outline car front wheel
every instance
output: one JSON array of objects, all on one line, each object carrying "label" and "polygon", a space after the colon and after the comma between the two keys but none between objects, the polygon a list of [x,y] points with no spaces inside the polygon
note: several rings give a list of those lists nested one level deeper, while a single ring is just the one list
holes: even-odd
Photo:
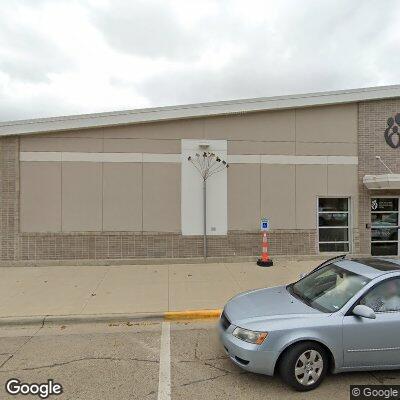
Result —
[{"label": "car front wheel", "polygon": [[279,370],[283,381],[298,391],[308,391],[318,387],[326,375],[328,364],[328,358],[325,349],[316,343],[310,342],[302,342],[290,348],[283,354]]}]

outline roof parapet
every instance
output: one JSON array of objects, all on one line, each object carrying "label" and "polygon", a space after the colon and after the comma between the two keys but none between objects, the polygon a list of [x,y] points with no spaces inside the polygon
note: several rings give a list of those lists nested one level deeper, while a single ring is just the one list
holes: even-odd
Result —
[{"label": "roof parapet", "polygon": [[104,127],[173,120],[205,117],[285,109],[348,103],[400,97],[400,84],[399,85],[385,86],[324,92],[270,97],[192,104],[161,107],[78,115],[0,122],[0,136],[18,135]]}]

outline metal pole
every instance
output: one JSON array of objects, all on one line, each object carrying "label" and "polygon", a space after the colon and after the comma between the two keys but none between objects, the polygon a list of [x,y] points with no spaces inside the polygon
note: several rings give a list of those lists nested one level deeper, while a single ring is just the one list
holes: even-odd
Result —
[{"label": "metal pole", "polygon": [[206,181],[204,178],[203,183],[203,209],[204,213],[203,218],[203,252],[204,260],[206,260],[207,254],[207,234],[206,229],[207,217],[207,213],[206,194]]}]

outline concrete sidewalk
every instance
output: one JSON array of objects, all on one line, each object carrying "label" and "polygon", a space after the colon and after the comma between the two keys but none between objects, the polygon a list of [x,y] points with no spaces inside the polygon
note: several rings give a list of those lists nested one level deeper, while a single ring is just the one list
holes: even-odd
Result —
[{"label": "concrete sidewalk", "polygon": [[76,318],[81,320],[101,318],[101,316],[148,314],[161,314],[168,311],[221,308],[229,298],[239,292],[255,288],[284,284],[296,280],[301,272],[305,272],[319,264],[320,260],[298,261],[277,260],[272,268],[260,268],[254,262],[239,263],[158,265],[96,266],[17,267],[0,267],[0,323],[10,319],[15,321],[24,317],[66,316],[66,320]]}]

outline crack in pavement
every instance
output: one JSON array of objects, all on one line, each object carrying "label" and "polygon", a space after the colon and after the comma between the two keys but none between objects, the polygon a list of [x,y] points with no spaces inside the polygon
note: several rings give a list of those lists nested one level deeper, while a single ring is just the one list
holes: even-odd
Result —
[{"label": "crack in pavement", "polygon": [[199,344],[199,335],[197,335],[196,338],[196,343],[194,351],[194,355],[195,359],[200,360],[200,359],[197,354],[197,352]]},{"label": "crack in pavement", "polygon": [[217,360],[228,359],[228,356],[220,356],[208,358],[203,358],[199,357],[198,353],[198,349],[200,344],[200,334],[198,333],[196,337],[196,343],[194,349],[194,360],[188,360],[184,361],[184,360],[177,362],[190,362],[201,361],[199,362],[212,361]]},{"label": "crack in pavement", "polygon": [[200,358],[197,354],[197,347],[199,343],[197,340],[196,345],[194,351],[194,359],[186,360],[177,360],[174,362],[178,364],[181,363],[195,363],[200,362],[200,363],[208,365],[207,362],[216,361],[227,360],[230,358],[227,356],[221,356],[206,358]]},{"label": "crack in pavement", "polygon": [[198,357],[192,360],[179,360],[175,362],[179,363],[190,363],[199,362],[214,361],[223,360],[227,360],[229,359],[228,356],[220,356],[222,357],[218,357],[206,358],[202,359]]},{"label": "crack in pavement", "polygon": [[84,309],[85,310],[89,303],[92,297],[93,293],[96,294],[96,293],[99,288],[103,283],[104,282],[107,275],[110,271],[110,268],[108,267],[107,266],[104,274],[97,283],[96,285],[91,292],[91,294],[87,296],[87,298],[80,312],[80,314],[83,314]]},{"label": "crack in pavement", "polygon": [[381,378],[378,376],[373,372],[368,372],[370,376],[372,376],[378,383],[383,384],[385,383],[385,380],[393,380],[397,378],[386,376],[381,377]]},{"label": "crack in pavement", "polygon": [[219,357],[207,359],[203,360],[198,357],[196,353],[197,343],[195,347],[195,360],[179,360],[178,363],[199,363],[206,366],[213,368],[218,371],[223,372],[223,374],[218,375],[214,377],[203,379],[196,380],[185,383],[178,386],[173,386],[173,388],[180,387],[184,387],[198,383],[206,382],[211,381],[230,375],[243,375],[249,373],[246,371],[241,371],[237,372],[235,371],[231,371],[214,365],[209,361],[213,361],[224,360],[228,357]]},{"label": "crack in pavement", "polygon": [[383,380],[379,379],[377,376],[376,377],[374,373],[370,372],[368,372],[369,375],[379,383],[382,384],[384,383]]},{"label": "crack in pavement", "polygon": [[203,364],[220,371],[223,372],[230,374],[234,373],[233,371],[227,370],[228,369],[218,367],[210,363],[206,362],[203,363]]},{"label": "crack in pavement", "polygon": [[240,291],[244,290],[243,289],[239,283],[239,281],[237,281],[232,271],[231,272],[227,265],[227,264],[224,263],[223,265],[226,270],[228,271],[228,275],[230,275],[233,281],[237,286],[239,290]]},{"label": "crack in pavement", "polygon": [[1,369],[13,356],[12,353],[4,362],[0,364],[0,371]]},{"label": "crack in pavement", "polygon": [[184,387],[188,386],[198,383],[200,383],[215,380],[219,378],[224,377],[230,374],[223,374],[221,375],[217,375],[219,376],[209,378],[192,381],[179,385],[179,387]]},{"label": "crack in pavement", "polygon": [[84,357],[82,358],[76,359],[68,361],[56,363],[35,367],[20,368],[16,369],[8,370],[4,370],[0,371],[0,372],[8,372],[29,371],[57,367],[66,365],[77,362],[86,361],[96,361],[100,360],[113,361],[137,362],[159,363],[159,360],[153,360],[134,358],[128,358],[106,357]]},{"label": "crack in pavement", "polygon": [[157,348],[153,347],[149,344],[143,340],[135,338],[135,344],[137,344],[141,346],[141,348],[146,350],[152,353],[153,354],[157,354],[157,356],[159,351]]},{"label": "crack in pavement", "polygon": [[214,361],[225,360],[225,358],[216,358],[218,359],[203,360],[199,359],[193,360],[181,360],[174,362],[178,364],[183,363],[198,363],[207,366],[211,367],[222,372],[233,373],[235,373],[234,372],[224,368],[218,367],[214,365],[207,361]]},{"label": "crack in pavement", "polygon": [[[179,385],[179,387],[184,387],[189,386],[194,384],[199,383],[216,380],[217,379],[230,375],[242,375],[249,374],[249,372],[245,371],[241,371],[243,372],[234,373],[236,372],[231,372],[223,374],[213,377],[192,381]],[[175,388],[178,386],[172,386]]]},{"label": "crack in pavement", "polygon": [[215,357],[209,358],[200,359],[198,360],[207,361],[212,361],[223,360],[227,360],[230,358],[227,356],[217,356],[219,357]]},{"label": "crack in pavement", "polygon": [[39,332],[44,326],[45,321],[46,317],[44,317],[42,321],[41,326],[35,331],[33,335],[29,336],[27,340],[18,347],[15,352],[8,357],[4,362],[0,364],[0,372],[2,372],[1,370],[8,362],[10,360],[17,354],[18,354],[23,347],[36,336]]}]

